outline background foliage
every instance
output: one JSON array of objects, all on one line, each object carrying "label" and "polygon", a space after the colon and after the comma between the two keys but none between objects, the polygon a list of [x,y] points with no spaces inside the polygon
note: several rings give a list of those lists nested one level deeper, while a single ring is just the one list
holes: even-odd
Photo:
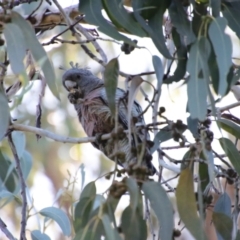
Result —
[{"label": "background foliage", "polygon": [[[126,1],[114,0],[81,0],[80,4],[63,9],[56,0],[51,1],[1,1],[0,78],[0,199],[1,208],[0,228],[7,239],[56,239],[161,239],[240,239],[238,227],[240,156],[238,148],[238,140],[240,136],[240,118],[230,110],[239,106],[239,63],[233,50],[239,48],[240,26],[240,1],[216,0],[209,1],[145,0]],[[152,133],[153,145],[151,149],[159,174],[150,178],[139,172],[133,174],[130,170],[119,169],[102,155],[98,159],[89,146],[83,149],[75,143],[90,142],[95,139],[85,138],[81,127],[62,87],[60,66],[67,67],[70,60],[89,67],[96,74],[103,73],[111,109],[115,111],[113,102],[116,85],[124,87],[129,80],[129,100],[137,94],[139,100],[145,99],[146,103],[142,104],[146,111],[145,118],[149,120],[147,126]],[[183,112],[171,119],[174,113],[179,113],[176,101],[170,109],[164,98],[173,85],[182,89],[187,97]],[[152,63],[148,69],[137,68],[136,72],[128,72],[118,63],[135,56],[129,65],[140,65],[146,56],[145,48],[151,56]],[[236,98],[223,107],[221,103],[233,93]],[[155,48],[150,50],[148,45],[151,40]],[[175,152],[180,150],[183,157]],[[138,58],[135,52],[141,52]],[[150,82],[150,86],[143,78]],[[236,39],[237,44],[231,40]],[[97,30],[92,25],[98,26]],[[70,138],[64,136],[79,137]]]}]

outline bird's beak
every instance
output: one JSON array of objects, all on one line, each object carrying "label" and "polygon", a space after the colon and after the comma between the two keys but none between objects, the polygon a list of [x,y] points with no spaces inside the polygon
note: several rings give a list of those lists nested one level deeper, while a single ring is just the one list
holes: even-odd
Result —
[{"label": "bird's beak", "polygon": [[73,90],[71,89],[77,88],[77,82],[76,82],[69,80],[65,80],[64,83],[65,86],[68,91]]}]

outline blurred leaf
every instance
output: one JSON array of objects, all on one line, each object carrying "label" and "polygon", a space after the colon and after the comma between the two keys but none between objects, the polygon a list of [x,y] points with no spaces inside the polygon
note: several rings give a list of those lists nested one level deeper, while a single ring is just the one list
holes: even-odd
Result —
[{"label": "blurred leaf", "polygon": [[187,119],[187,122],[188,128],[191,132],[194,138],[195,138],[199,137],[198,128],[198,123],[199,123],[198,119],[194,118],[196,119],[192,119],[190,115]]},{"label": "blurred leaf", "polygon": [[16,171],[13,167],[11,170],[9,169],[11,165],[11,161],[6,158],[2,153],[0,150],[0,177],[2,181],[3,186],[0,186],[1,189],[4,189],[5,186],[8,191],[13,193],[15,191],[17,184],[17,180],[18,176]]},{"label": "blurred leaf", "polygon": [[93,211],[99,207],[104,203],[106,199],[101,195],[100,194],[96,194],[95,198],[93,203],[92,210]]},{"label": "blurred leaf", "polygon": [[14,196],[14,194],[8,191],[3,189],[3,190],[0,191],[0,200],[8,198],[13,198]]},{"label": "blurred leaf", "polygon": [[[158,56],[154,55],[152,56],[152,60],[155,72],[158,82],[158,87],[160,84],[160,88],[162,84],[164,71],[161,59]],[[159,91],[160,91],[160,89],[156,89]]]},{"label": "blurred leaf", "polygon": [[102,0],[103,6],[112,22],[115,26],[119,28],[123,28],[130,33],[141,37],[146,37],[147,35],[143,29],[141,27],[136,21],[132,14],[128,13],[126,9],[123,6],[123,2],[120,0]]},{"label": "blurred leaf", "polygon": [[32,157],[29,152],[25,151],[24,151],[20,160],[21,167],[23,174],[25,180],[26,180],[32,168],[32,163],[33,165],[32,158]]},{"label": "blurred leaf", "polygon": [[212,219],[218,233],[222,236],[224,240],[231,239],[232,239],[232,233],[233,223],[230,217],[222,213],[217,212],[213,212]]},{"label": "blurred leaf", "polygon": [[16,24],[15,24],[13,20],[13,23],[8,23],[4,25],[4,27],[3,31],[6,41],[7,47],[7,51],[11,66],[12,71],[16,74],[19,74],[25,72],[25,68],[23,62],[23,60],[25,56],[27,47],[25,39],[20,27]]},{"label": "blurred leaf", "polygon": [[204,239],[206,239],[205,233],[204,233],[201,221],[198,215],[197,210],[197,204],[194,192],[193,179],[192,173],[190,169],[186,168],[181,172],[178,185],[176,191],[177,206],[180,217],[183,222],[184,222],[185,226],[197,240]]},{"label": "blurred leaf", "polygon": [[97,217],[95,221],[94,219],[92,226],[91,227],[87,227],[83,229],[78,229],[75,236],[73,240],[100,240],[104,233],[103,224],[102,226],[102,221],[98,218]]},{"label": "blurred leaf", "polygon": [[187,59],[187,52],[188,54],[187,48],[182,42],[179,34],[177,33],[176,28],[173,27],[172,31],[172,35],[175,47],[176,47],[177,62],[177,66],[174,72],[174,74],[166,79],[164,79],[164,83],[168,84],[174,82],[174,81],[178,82],[178,81],[182,80],[186,73]]},{"label": "blurred leaf", "polygon": [[219,17],[214,19],[210,25],[209,30],[209,36],[211,41],[213,45],[214,50],[217,57],[217,60],[219,72],[219,77],[220,77],[219,81],[218,94],[224,96],[226,92],[228,87],[227,80],[227,76],[230,68],[232,64],[232,44],[230,38],[225,32],[225,30],[227,23],[226,19],[222,17]]},{"label": "blurred leaf", "polygon": [[211,45],[211,50],[210,55],[208,61],[209,70],[212,82],[212,87],[213,85],[214,90],[217,94],[219,86],[219,69],[217,61],[217,58],[214,52],[213,45],[214,44],[210,43]]},{"label": "blurred leaf", "polygon": [[122,214],[121,219],[121,226],[125,239],[129,239],[146,240],[147,238],[147,229],[146,222],[138,211],[135,211],[132,207],[128,206],[129,207],[125,208]]},{"label": "blurred leaf", "polygon": [[80,196],[80,200],[79,201],[76,205],[74,211],[74,228],[76,232],[80,229],[85,227],[89,220],[90,219],[96,195],[96,189],[95,182],[91,182],[87,184],[83,190]]},{"label": "blurred leaf", "polygon": [[32,240],[51,240],[49,236],[44,233],[42,233],[38,230],[33,230],[35,231],[31,231],[31,236]]},{"label": "blurred leaf", "polygon": [[[204,163],[199,163],[199,177],[200,181],[199,186],[201,189],[201,191],[204,195],[204,192],[210,181],[209,175],[208,172],[208,165]],[[206,160],[206,158],[202,151],[200,154],[200,158]]]},{"label": "blurred leaf", "polygon": [[160,6],[156,9],[159,10],[149,19],[148,24],[146,22],[142,16],[141,16],[139,11],[143,6],[142,7],[143,2],[139,0],[134,0],[136,1],[132,1],[132,6],[134,11],[134,15],[136,19],[145,31],[148,33],[156,47],[163,56],[167,58],[172,58],[165,44],[165,37],[164,37],[162,28],[163,22],[163,15],[167,8],[170,3],[170,1],[166,0],[161,1],[161,2]]},{"label": "blurred leaf", "polygon": [[226,18],[228,22],[228,26],[235,32],[239,39],[240,37],[240,24],[239,20],[240,12],[240,5],[237,1],[236,3],[224,3],[223,5],[223,9],[222,13],[225,18]]},{"label": "blurred leaf", "polygon": [[159,224],[159,235],[160,239],[169,240],[173,239],[172,238],[173,224],[173,208],[171,203],[166,192],[159,183],[155,182],[144,182],[142,186],[142,189],[145,195],[150,202],[151,206],[158,220]]},{"label": "blurred leaf", "polygon": [[1,114],[0,115],[0,140],[1,142],[5,135],[9,125],[10,117],[8,102],[6,97],[4,93],[0,90],[0,110]]},{"label": "blurred leaf", "polygon": [[101,217],[104,228],[106,236],[107,239],[112,240],[112,239],[117,240],[121,240],[121,239],[117,231],[115,230],[117,229],[113,229],[108,215],[104,214]]},{"label": "blurred leaf", "polygon": [[[12,22],[18,26],[20,28],[25,40],[27,48],[30,49],[31,52],[35,60],[41,67],[43,72],[46,79],[47,84],[49,87],[54,96],[58,98],[59,100],[59,95],[55,81],[56,79],[53,67],[44,49],[37,39],[33,28],[32,27],[19,13],[13,11],[11,12],[12,16]],[[15,35],[16,37],[16,32]]]},{"label": "blurred leaf", "polygon": [[19,158],[21,158],[25,150],[26,142],[25,134],[22,132],[18,131],[14,131],[13,133],[12,131],[12,136],[13,142],[14,144]]},{"label": "blurred leaf", "polygon": [[81,190],[82,192],[83,188],[85,181],[85,167],[83,163],[82,163],[79,168],[80,168],[81,174]]},{"label": "blurred leaf", "polygon": [[127,187],[130,195],[130,206],[132,207],[133,215],[135,212],[138,204],[139,194],[139,188],[136,182],[136,180],[130,177],[128,178],[126,178],[125,181]]},{"label": "blurred leaf", "polygon": [[115,99],[116,92],[118,80],[119,66],[118,60],[117,58],[113,58],[107,65],[104,72],[104,84],[106,89],[106,93],[108,101],[108,104],[111,111],[113,117],[115,117],[116,102]]},{"label": "blurred leaf", "polygon": [[184,40],[186,43],[186,45],[188,45],[195,41],[196,37],[192,30],[192,26],[187,15],[187,13],[184,9],[183,5],[178,1],[172,1],[172,2],[169,8],[169,12],[171,20],[173,25],[176,29],[177,31]]},{"label": "blurred leaf", "polygon": [[231,200],[227,193],[225,191],[224,193],[220,195],[216,202],[214,206],[214,212],[222,213],[230,217],[231,217]]},{"label": "blurred leaf", "polygon": [[218,119],[217,122],[222,129],[223,129],[237,138],[240,139],[240,126],[236,124],[230,120],[221,118],[222,119]]},{"label": "blurred leaf", "polygon": [[55,221],[59,225],[62,230],[63,234],[66,236],[70,236],[71,232],[71,225],[68,217],[65,212],[64,213],[61,209],[54,207],[49,207],[42,209],[39,213],[44,216],[50,218]]},{"label": "blurred leaf", "polygon": [[98,30],[107,35],[117,40],[122,41],[123,41],[132,45],[132,41],[128,38],[118,32],[116,28],[111,25],[102,15],[101,11],[103,8],[101,0],[81,0],[79,6],[79,10],[80,12],[86,14],[85,18],[87,22],[94,25],[99,26]]},{"label": "blurred leaf", "polygon": [[221,0],[211,0],[210,2],[209,0],[210,6],[212,9],[212,14],[214,18],[219,17],[221,9]]},{"label": "blurred leaf", "polygon": [[189,57],[187,64],[187,69],[190,75],[189,79],[187,83],[188,103],[189,111],[191,115],[191,118],[196,118],[202,121],[206,118],[207,108],[207,85],[205,79],[199,77],[199,74],[201,69],[201,65],[199,47],[199,41],[196,42],[196,43],[192,45],[190,50]]},{"label": "blurred leaf", "polygon": [[172,137],[172,130],[168,127],[170,126],[166,126],[161,129],[160,130],[156,135],[154,139],[154,144],[152,148],[151,149],[150,148],[151,154],[155,152],[158,148],[161,143],[171,139]]},{"label": "blurred leaf", "polygon": [[228,157],[234,168],[237,172],[239,175],[240,173],[240,163],[239,158],[240,160],[240,155],[236,147],[232,142],[232,141],[226,138],[220,138],[219,141],[221,146]]}]

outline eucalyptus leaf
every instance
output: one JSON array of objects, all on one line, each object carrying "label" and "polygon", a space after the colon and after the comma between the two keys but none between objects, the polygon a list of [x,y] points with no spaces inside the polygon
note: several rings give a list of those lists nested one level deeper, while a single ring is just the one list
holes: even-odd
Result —
[{"label": "eucalyptus leaf", "polygon": [[219,141],[221,146],[225,152],[237,173],[240,175],[240,163],[239,158],[240,160],[240,155],[236,147],[232,142],[232,141],[226,138],[220,138]]},{"label": "eucalyptus leaf", "polygon": [[108,100],[108,104],[111,111],[113,117],[115,117],[116,107],[116,103],[115,98],[117,87],[118,80],[119,66],[118,59],[116,58],[112,58],[114,59],[110,60],[105,69],[104,74],[104,83]]},{"label": "eucalyptus leaf", "polygon": [[49,236],[47,234],[43,233],[38,230],[33,230],[35,231],[31,231],[31,236],[32,240],[51,240]]},{"label": "eucalyptus leaf", "polygon": [[212,23],[210,24],[209,31],[208,31],[211,42],[212,42],[215,54],[216,54],[219,72],[219,76],[220,78],[219,80],[218,93],[223,96],[225,95],[228,88],[227,80],[227,76],[230,68],[232,64],[232,44],[229,36],[225,33],[225,29],[227,25],[227,22],[225,18],[221,17],[216,17],[218,18],[213,19]]},{"label": "eucalyptus leaf", "polygon": [[0,118],[0,142],[3,139],[7,131],[9,124],[10,119],[10,115],[8,103],[7,99],[4,93],[0,90],[0,113],[1,111]]},{"label": "eucalyptus leaf", "polygon": [[54,207],[49,207],[42,209],[39,213],[44,216],[50,218],[55,221],[59,225],[62,230],[63,234],[66,236],[70,236],[71,232],[71,225],[68,217],[65,212],[64,213],[61,209]]},{"label": "eucalyptus leaf", "polygon": [[126,185],[128,189],[130,196],[130,205],[132,208],[134,214],[136,209],[137,208],[138,200],[140,194],[139,193],[139,188],[136,182],[136,180],[130,177],[128,178],[126,178],[125,183],[126,181]]},{"label": "eucalyptus leaf", "polygon": [[173,208],[171,203],[166,192],[159,183],[155,182],[144,182],[142,186],[142,189],[145,195],[150,202],[152,208],[158,220],[159,224],[159,235],[160,239],[169,240],[173,239],[172,238],[173,222]]},{"label": "eucalyptus leaf", "polygon": [[207,239],[203,230],[203,227],[200,219],[197,212],[197,204],[194,191],[193,180],[193,176],[191,171],[188,167],[181,172],[176,192],[177,206],[179,214],[181,219],[185,225],[185,226],[191,233],[194,237],[195,239],[200,240]]},{"label": "eucalyptus leaf", "polygon": [[17,153],[19,158],[21,158],[25,150],[26,142],[25,134],[23,132],[15,131],[12,134],[13,143],[14,143]]},{"label": "eucalyptus leaf", "polygon": [[111,239],[117,240],[121,240],[121,239],[117,231],[111,227],[111,223],[109,218],[108,215],[104,214],[101,217],[104,228],[106,236],[106,238],[110,240]]},{"label": "eucalyptus leaf", "polygon": [[222,118],[221,118],[217,120],[218,125],[223,129],[237,138],[240,139],[240,126],[230,120]]}]

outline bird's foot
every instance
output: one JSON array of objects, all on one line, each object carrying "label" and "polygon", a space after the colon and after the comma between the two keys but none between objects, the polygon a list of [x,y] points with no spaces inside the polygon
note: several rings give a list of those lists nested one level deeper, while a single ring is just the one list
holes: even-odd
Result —
[{"label": "bird's foot", "polygon": [[82,98],[80,91],[77,89],[73,89],[69,92],[68,97],[69,100],[71,102],[69,103],[76,104],[80,101],[77,101]]}]

